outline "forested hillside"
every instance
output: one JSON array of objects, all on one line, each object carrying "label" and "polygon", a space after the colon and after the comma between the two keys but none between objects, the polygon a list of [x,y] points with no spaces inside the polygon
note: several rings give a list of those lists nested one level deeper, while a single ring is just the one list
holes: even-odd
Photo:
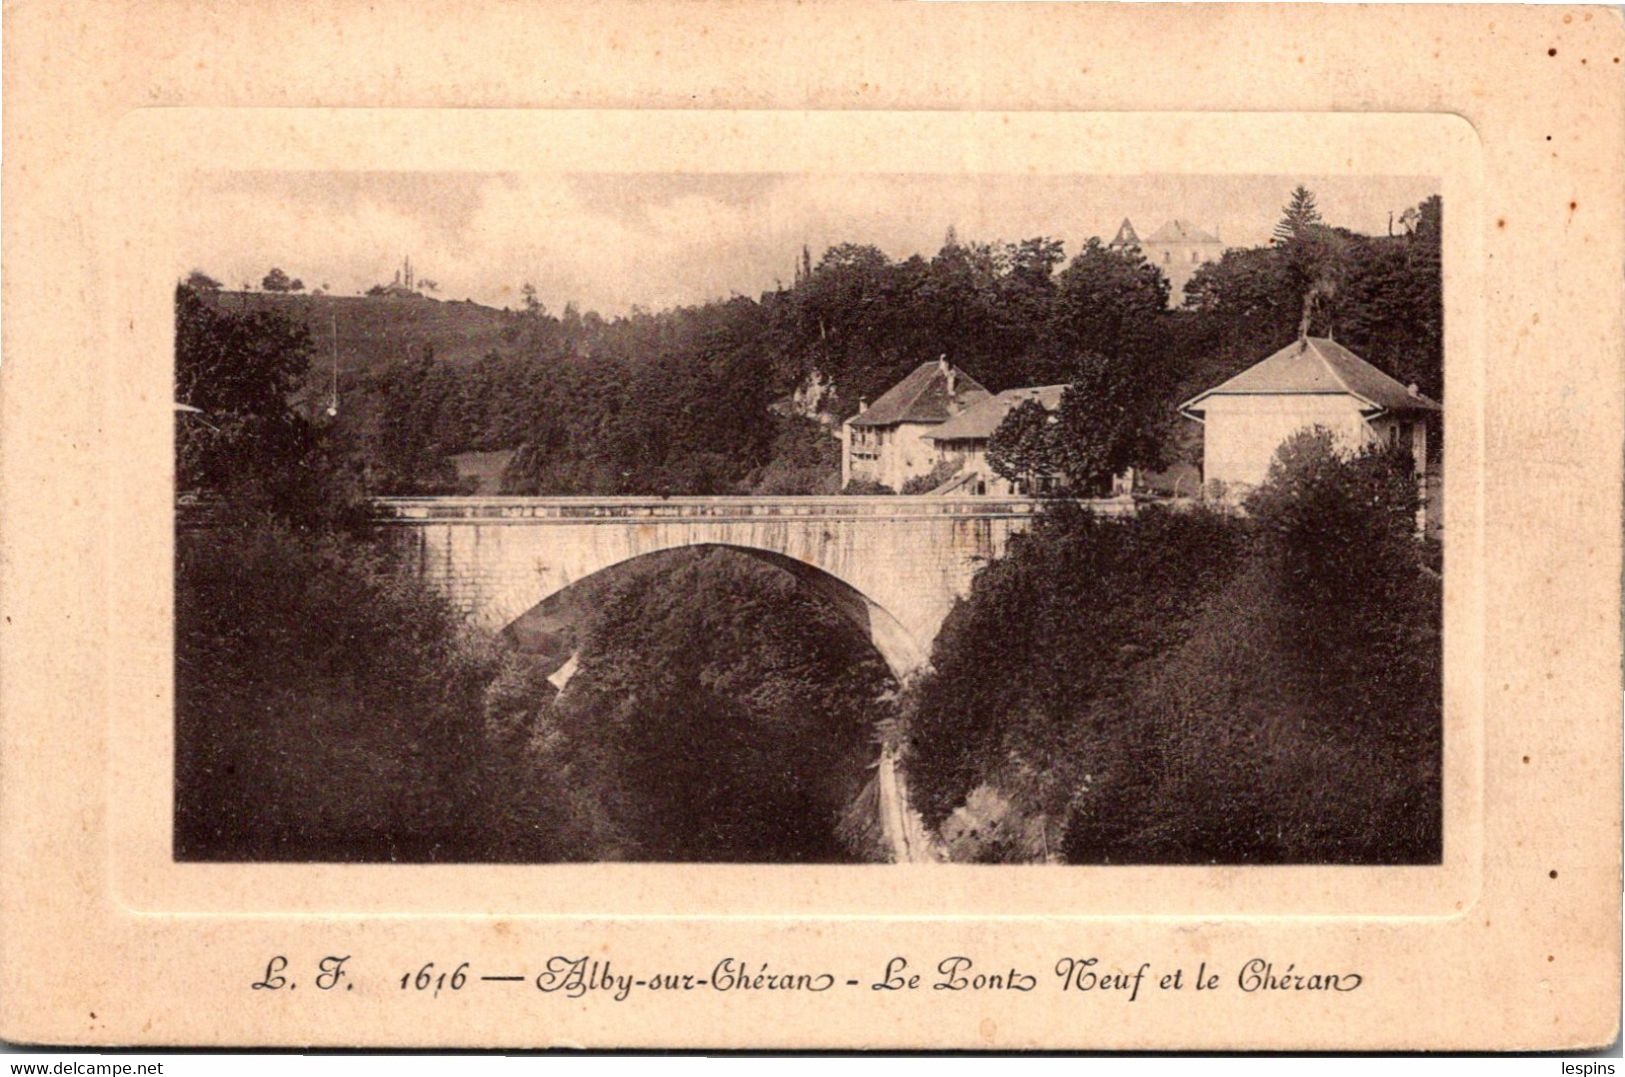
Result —
[{"label": "forested hillside", "polygon": [[471,361],[507,345],[515,319],[502,311],[469,301],[443,301],[424,296],[348,296],[200,289],[198,293],[223,310],[240,313],[273,312],[308,327],[323,362],[316,363],[316,373],[327,374],[335,343],[341,372],[348,374],[369,371],[427,353],[453,364]]},{"label": "forested hillside", "polygon": [[311,407],[326,401],[328,334],[337,323],[341,402],[334,432],[371,489],[382,492],[453,492],[459,487],[448,456],[473,451],[516,450],[502,482],[508,493],[825,493],[835,480],[835,449],[809,414],[844,419],[922,362],[946,355],[989,389],[1079,381],[1107,388],[1138,426],[1131,463],[1154,467],[1170,454],[1177,402],[1255,362],[1295,337],[1307,314],[1309,332],[1338,339],[1375,365],[1437,399],[1443,394],[1439,199],[1422,204],[1414,230],[1395,236],[1363,237],[1320,221],[1310,198],[1306,218],[1271,246],[1233,251],[1196,273],[1177,309],[1166,309],[1167,282],[1135,251],[1114,250],[1093,239],[1069,255],[1060,241],[1040,236],[1013,243],[962,241],[951,232],[936,255],[893,260],[874,247],[848,243],[804,259],[792,285],[752,299],[738,296],[698,306],[609,318],[568,307],[551,313],[529,294],[516,311],[419,298],[215,294],[219,305],[275,308],[311,326],[320,359],[312,368]]}]

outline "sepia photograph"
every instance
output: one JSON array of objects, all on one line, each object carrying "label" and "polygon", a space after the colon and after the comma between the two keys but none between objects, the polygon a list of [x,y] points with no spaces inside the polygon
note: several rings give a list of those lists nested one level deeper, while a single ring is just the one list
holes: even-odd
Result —
[{"label": "sepia photograph", "polygon": [[818,1052],[1068,1052],[1234,1056],[1338,1052],[1617,1052],[1620,1008],[1622,439],[1625,435],[1625,18],[1618,9],[1519,5],[927,4],[870,0],[276,5],[18,0],[6,8],[0,441],[0,1049],[59,1054],[45,1064],[179,1073],[222,1047],[411,1069],[466,1051],[512,1066],[579,1053]]},{"label": "sepia photograph", "polygon": [[1442,856],[1444,473],[1443,183],[1429,176],[233,171],[194,173],[182,196],[174,270],[174,858],[180,862],[1218,865],[1438,865]]}]

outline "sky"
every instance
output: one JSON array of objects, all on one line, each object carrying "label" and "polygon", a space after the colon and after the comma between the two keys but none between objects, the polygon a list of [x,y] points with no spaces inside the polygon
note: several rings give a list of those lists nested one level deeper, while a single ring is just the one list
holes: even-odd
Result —
[{"label": "sky", "polygon": [[1144,237],[1173,217],[1187,220],[1240,247],[1265,243],[1294,185],[1310,187],[1327,222],[1370,234],[1386,234],[1390,218],[1440,190],[1436,177],[789,174],[521,174],[366,172],[209,172],[196,175],[182,200],[176,275],[200,268],[232,288],[260,281],[271,266],[335,294],[356,294],[388,280],[408,254],[418,275],[439,283],[438,297],[517,307],[526,281],[554,313],[570,301],[609,316],[637,306],[655,310],[739,294],[753,297],[791,279],[803,243],[816,259],[841,241],[875,245],[894,258],[935,254],[951,225],[961,241],[1014,241],[1040,235],[1063,240],[1069,259],[1091,235],[1110,239],[1126,216]]}]

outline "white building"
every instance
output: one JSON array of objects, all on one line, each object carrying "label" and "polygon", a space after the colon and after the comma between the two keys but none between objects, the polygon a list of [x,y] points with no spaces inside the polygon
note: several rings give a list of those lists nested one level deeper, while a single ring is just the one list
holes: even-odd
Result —
[{"label": "white building", "polygon": [[1179,307],[1184,303],[1184,287],[1202,265],[1216,261],[1223,256],[1225,245],[1217,234],[1206,231],[1187,220],[1177,219],[1169,220],[1144,240],[1140,238],[1129,220],[1125,218],[1109,247],[1115,249],[1138,247],[1147,261],[1160,271],[1170,284],[1169,307]]},{"label": "white building", "polygon": [[1378,441],[1408,445],[1421,478],[1427,466],[1427,418],[1442,409],[1438,403],[1403,385],[1331,339],[1303,337],[1219,385],[1181,404],[1181,413],[1203,424],[1203,482],[1220,483],[1235,497],[1264,481],[1277,448],[1294,433],[1315,427],[1326,428],[1343,448],[1351,450]]},{"label": "white building", "polygon": [[842,487],[855,480],[875,481],[899,493],[907,480],[930,474],[938,462],[937,449],[927,436],[943,423],[990,396],[985,388],[945,358],[924,363],[842,426]]}]

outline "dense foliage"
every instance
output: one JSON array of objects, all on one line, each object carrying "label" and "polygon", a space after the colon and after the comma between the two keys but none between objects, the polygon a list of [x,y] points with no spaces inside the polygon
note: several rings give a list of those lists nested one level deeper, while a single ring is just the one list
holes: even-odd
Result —
[{"label": "dense foliage", "polygon": [[177,415],[177,483],[205,497],[204,505],[184,508],[176,545],[176,706],[175,851],[182,859],[439,859],[495,856],[551,830],[499,795],[524,757],[488,734],[488,686],[512,675],[508,656],[467,634],[446,604],[397,571],[388,550],[367,537],[365,509],[316,428],[291,403],[311,357],[307,330],[276,312],[231,312],[204,302],[187,286],[177,293],[176,400],[194,409]]},{"label": "dense foliage", "polygon": [[307,328],[272,312],[228,313],[203,300],[195,289],[183,284],[176,292],[176,388],[177,417],[176,484],[179,491],[209,490],[226,497],[232,507],[307,522],[342,516],[354,509],[354,500],[309,421],[289,404],[308,373],[311,350]]},{"label": "dense foliage", "polygon": [[805,493],[826,491],[835,480],[808,469],[836,456],[825,423],[845,418],[922,363],[946,355],[991,390],[1060,383],[1076,386],[1056,450],[1084,484],[1127,466],[1154,466],[1167,458],[1178,402],[1283,346],[1297,334],[1309,299],[1311,332],[1329,333],[1384,370],[1436,397],[1442,393],[1439,201],[1424,202],[1403,234],[1366,238],[1326,224],[1296,199],[1284,210],[1280,239],[1266,247],[1233,251],[1196,272],[1179,309],[1166,310],[1167,282],[1139,253],[1088,240],[1069,261],[1060,242],[1043,236],[1008,244],[948,240],[935,256],[893,260],[874,247],[843,243],[803,262],[793,283],[760,296],[608,319],[570,307],[555,315],[529,295],[523,308],[505,312],[426,299],[330,299],[337,321],[365,320],[384,308],[422,328],[399,338],[393,361],[382,361],[391,339],[388,326],[372,326],[362,337],[339,326],[340,351],[379,354],[344,379],[345,407],[339,420],[376,489],[391,492],[453,492],[456,482],[445,458],[462,452],[516,449],[504,485],[512,493]]},{"label": "dense foliage", "polygon": [[998,807],[998,818],[975,820],[987,837],[961,850],[961,856],[1032,860],[1058,854],[1074,862],[1432,862],[1440,852],[1441,660],[1439,582],[1415,533],[1415,486],[1408,457],[1387,449],[1342,456],[1318,430],[1286,444],[1243,519],[1150,510],[1128,520],[1102,520],[1065,510],[1054,512],[977,580],[971,597],[954,611],[936,645],[933,673],[916,687],[909,716],[909,770],[919,807],[933,823]]},{"label": "dense foliage", "polygon": [[181,533],[176,559],[176,855],[183,859],[424,860],[505,858],[517,847],[537,852],[537,841],[557,828],[507,791],[528,788],[534,773],[517,770],[525,756],[486,732],[486,695],[508,660],[492,646],[468,636],[446,605],[395,572],[382,550],[344,535],[302,533],[283,524],[263,523]]},{"label": "dense foliage", "polygon": [[1266,248],[1228,250],[1219,261],[1201,267],[1186,286],[1185,304],[1196,313],[1200,331],[1191,343],[1209,357],[1201,380],[1183,386],[1193,394],[1213,375],[1233,374],[1289,342],[1303,323],[1306,297],[1317,282],[1306,328],[1314,335],[1330,335],[1404,384],[1417,383],[1424,394],[1443,399],[1441,238],[1443,205],[1436,195],[1418,206],[1413,228],[1396,236],[1364,237],[1314,220],[1294,219],[1290,204],[1276,243]]},{"label": "dense foliage", "polygon": [[1202,600],[1228,576],[1242,544],[1236,525],[1209,512],[1175,513],[1151,507],[1127,522],[1103,518],[1061,501],[976,578],[970,599],[956,605],[935,642],[932,673],[913,689],[909,714],[909,767],[915,803],[929,823],[938,824],[981,783],[1019,788],[1026,813],[1062,816],[1084,771],[1075,769],[1090,738],[1111,734],[1117,704],[1141,661],[1151,661],[1175,643]]},{"label": "dense foliage", "polygon": [[988,465],[996,474],[1022,489],[1037,490],[1039,478],[1050,473],[1053,466],[1054,451],[1051,416],[1042,404],[1035,400],[1022,400],[1009,411],[990,437],[986,454]]},{"label": "dense foliage", "polygon": [[889,714],[890,673],[865,637],[788,572],[735,551],[703,548],[650,556],[626,573],[597,601],[580,633],[579,668],[545,715],[534,746],[535,770],[570,803],[563,832],[577,857],[592,859],[771,862],[848,860],[865,852],[841,841],[842,825],[870,780],[879,723]]}]

